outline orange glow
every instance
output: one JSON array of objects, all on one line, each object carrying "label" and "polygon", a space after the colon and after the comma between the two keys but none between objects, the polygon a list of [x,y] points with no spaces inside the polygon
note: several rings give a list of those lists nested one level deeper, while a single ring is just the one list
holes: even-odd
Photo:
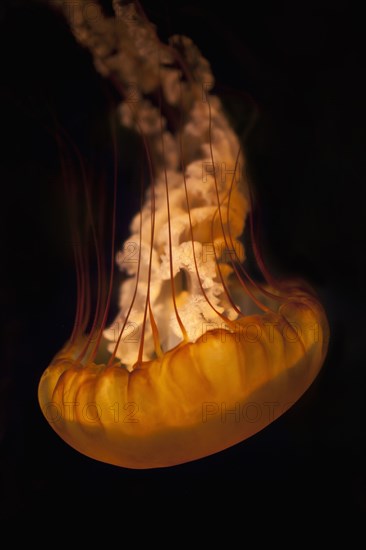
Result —
[{"label": "orange glow", "polygon": [[[120,251],[115,245],[118,193],[118,171],[116,165],[113,198],[110,210],[112,237],[111,255],[113,259],[110,277],[105,276],[99,224],[93,213],[91,192],[86,177],[82,183],[86,214],[86,224],[95,244],[98,284],[94,315],[90,321],[91,300],[86,250],[75,247],[78,299],[74,329],[68,342],[44,372],[39,385],[39,403],[49,424],[69,445],[92,458],[127,468],[151,468],[175,465],[216,453],[257,433],[290,408],[310,386],[320,370],[327,351],[328,325],[323,309],[307,285],[297,281],[276,281],[267,271],[255,242],[250,191],[245,176],[245,156],[217,98],[210,91],[214,82],[207,62],[188,39],[174,37],[169,47],[162,45],[142,12],[131,4],[124,8],[114,1],[116,18],[94,17],[86,21],[81,0],[69,21],[76,38],[92,51],[97,70],[112,80],[125,99],[119,110],[121,123],[139,133],[144,151],[141,172],[141,209],[131,222],[131,236]],[[254,253],[265,283],[255,282],[247,271],[241,237],[248,216]],[[113,263],[116,251],[118,265],[126,274],[120,288],[120,311],[113,325],[108,325],[114,275]],[[77,208],[74,183],[63,161],[64,178],[72,209]],[[149,179],[149,188],[144,190],[144,180]],[[61,150],[64,138],[60,131]]]}]

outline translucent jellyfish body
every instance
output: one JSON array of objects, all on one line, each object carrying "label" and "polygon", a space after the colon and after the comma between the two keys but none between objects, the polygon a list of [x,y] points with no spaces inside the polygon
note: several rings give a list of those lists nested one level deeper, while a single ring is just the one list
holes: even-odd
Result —
[{"label": "translucent jellyfish body", "polygon": [[[326,355],[329,328],[323,309],[311,290],[299,281],[275,281],[266,270],[254,241],[253,246],[264,281],[256,283],[245,268],[245,251],[241,239],[252,204],[245,175],[245,156],[217,97],[210,93],[214,82],[209,65],[189,39],[173,36],[168,47],[160,43],[153,27],[133,4],[123,6],[114,1],[115,17],[104,16],[95,2],[93,18],[88,17],[91,2],[78,2],[67,15],[76,38],[93,53],[96,68],[113,82],[124,98],[119,108],[120,123],[138,133],[145,153],[135,161],[142,164],[141,209],[132,219],[130,236],[115,257],[125,276],[120,288],[119,312],[113,324],[106,326],[112,293],[113,269],[108,279],[102,274],[97,224],[93,219],[90,192],[85,184],[85,212],[96,249],[99,280],[94,319],[89,321],[91,301],[85,255],[79,246],[76,250],[78,297],[75,326],[70,339],[45,371],[39,384],[39,399],[42,410],[54,430],[71,446],[94,459],[129,468],[151,468],[175,465],[216,453],[249,437],[264,428],[297,401],[317,376]],[[109,210],[113,231],[118,210],[118,173]],[[115,245],[112,234],[112,257]]]}]

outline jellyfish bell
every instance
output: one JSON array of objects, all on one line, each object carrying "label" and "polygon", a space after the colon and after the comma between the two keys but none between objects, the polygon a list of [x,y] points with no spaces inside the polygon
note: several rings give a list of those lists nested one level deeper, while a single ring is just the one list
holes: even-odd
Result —
[{"label": "jellyfish bell", "polygon": [[[86,18],[85,1],[74,4],[73,18],[66,14],[76,38],[92,52],[97,69],[121,90],[125,98],[119,108],[120,123],[139,133],[145,156],[139,163],[141,171],[141,209],[131,221],[131,234],[120,250],[115,250],[115,231],[118,214],[118,175],[116,170],[110,212],[112,235],[111,255],[113,259],[110,277],[105,276],[98,232],[91,205],[90,188],[83,186],[87,217],[95,248],[99,281],[92,322],[88,320],[91,307],[90,286],[84,250],[76,249],[78,301],[74,329],[69,340],[44,372],[39,385],[39,400],[43,413],[55,431],[71,446],[94,459],[129,468],[150,468],[176,465],[213,454],[240,442],[263,429],[298,400],[316,378],[327,351],[328,327],[324,310],[311,290],[299,281],[276,281],[267,271],[256,245],[250,209],[252,201],[245,175],[245,156],[217,97],[211,93],[213,80],[208,63],[189,39],[173,36],[168,47],[159,42],[154,28],[135,5],[114,2],[115,17]],[[255,255],[264,280],[257,283],[245,269],[245,252],[241,239],[248,216]],[[125,275],[119,292],[119,310],[114,321],[107,323],[113,295],[114,257]]]}]

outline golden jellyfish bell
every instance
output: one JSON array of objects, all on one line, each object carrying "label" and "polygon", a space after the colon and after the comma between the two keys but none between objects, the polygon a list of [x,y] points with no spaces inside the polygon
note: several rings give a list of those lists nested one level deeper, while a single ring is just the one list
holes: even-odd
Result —
[{"label": "golden jellyfish bell", "polygon": [[[274,281],[267,271],[254,244],[255,255],[266,282],[259,285],[244,269],[245,251],[240,240],[251,203],[239,141],[227,119],[218,98],[211,94],[213,80],[208,63],[189,39],[173,36],[168,47],[160,44],[154,29],[133,3],[123,6],[114,1],[115,17],[88,17],[91,2],[75,4],[73,14],[67,13],[72,30],[79,41],[91,50],[98,72],[110,78],[125,97],[119,108],[120,123],[139,132],[144,149],[144,164],[150,184],[138,214],[131,221],[131,235],[117,255],[117,263],[125,276],[120,288],[119,314],[113,324],[106,326],[112,293],[113,269],[107,286],[103,272],[97,226],[93,220],[89,188],[85,187],[86,211],[95,245],[100,280],[93,322],[89,324],[90,297],[85,253],[76,248],[78,295],[75,327],[70,339],[43,374],[39,386],[39,400],[43,413],[55,431],[71,446],[94,459],[129,468],[150,468],[176,465],[215,453],[246,439],[261,430],[297,401],[317,376],[326,355],[329,328],[323,309],[311,291],[299,282]],[[118,200],[116,176],[112,211],[112,253],[114,257],[114,234]]]}]

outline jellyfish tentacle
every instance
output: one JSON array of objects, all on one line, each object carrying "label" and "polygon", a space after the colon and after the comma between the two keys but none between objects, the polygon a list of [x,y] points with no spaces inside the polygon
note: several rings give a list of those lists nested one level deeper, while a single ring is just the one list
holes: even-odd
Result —
[{"label": "jellyfish tentacle", "polygon": [[[119,345],[125,329],[136,298],[137,293],[137,289],[140,276],[141,249],[142,222],[142,218],[140,215],[139,234],[138,259],[138,264],[135,285],[132,297],[124,320],[121,328],[117,337],[115,345],[107,364],[107,367],[111,367],[115,359]],[[143,198],[143,181],[142,168],[140,171],[140,212],[142,208]]]},{"label": "jellyfish tentacle", "polygon": [[93,362],[97,353],[101,340],[106,323],[110,305],[112,294],[114,274],[115,248],[116,217],[117,197],[118,169],[117,142],[115,129],[113,124],[112,136],[114,165],[113,166],[113,186],[112,209],[111,244],[111,265],[108,286],[108,291],[102,319],[98,329],[98,333],[94,347],[90,359],[91,362]]},{"label": "jellyfish tentacle", "polygon": [[[175,289],[174,279],[173,272],[173,258],[172,243],[171,224],[171,220],[169,198],[169,192],[168,179],[166,167],[164,160],[163,161],[163,165],[164,177],[166,196],[166,203],[168,223],[168,236],[169,258],[169,266],[170,274],[171,290],[175,315],[182,333],[183,339],[186,343],[189,340],[188,335],[178,311],[177,307]],[[164,142],[163,127],[162,116],[160,116],[161,143],[163,156],[163,160],[165,157],[165,147]],[[159,109],[161,114],[161,93],[159,90]]]}]

